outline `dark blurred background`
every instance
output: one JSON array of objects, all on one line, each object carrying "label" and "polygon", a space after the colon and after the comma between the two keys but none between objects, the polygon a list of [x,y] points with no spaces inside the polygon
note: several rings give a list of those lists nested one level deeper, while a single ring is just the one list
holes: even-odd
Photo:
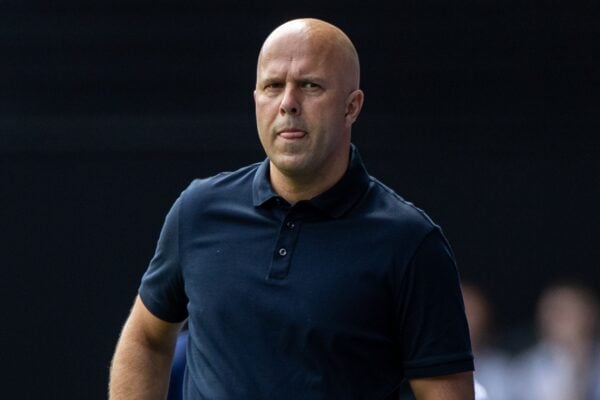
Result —
[{"label": "dark blurred background", "polygon": [[257,53],[263,40],[274,27],[291,18],[313,16],[338,24],[353,40],[361,57],[365,106],[352,134],[371,173],[428,213],[444,229],[455,251],[462,277],[483,287],[496,307],[497,328],[507,348],[518,349],[532,334],[531,320],[537,296],[546,284],[565,277],[583,280],[600,291],[599,242],[600,103],[598,94],[600,21],[597,3],[486,1],[460,2],[408,1],[386,6],[356,1],[284,4],[279,2],[201,1],[144,2],[0,1],[0,195],[3,320],[3,391],[11,398],[105,399],[108,367],[116,341],[154,247],[166,210],[191,180],[258,161],[264,157],[256,135],[252,94]]}]

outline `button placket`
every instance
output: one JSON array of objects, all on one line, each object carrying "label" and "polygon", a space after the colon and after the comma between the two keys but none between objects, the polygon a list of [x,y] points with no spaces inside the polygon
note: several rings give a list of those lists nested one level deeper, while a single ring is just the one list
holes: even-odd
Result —
[{"label": "button placket", "polygon": [[268,279],[284,279],[288,274],[292,259],[292,256],[299,233],[299,229],[300,221],[291,219],[289,213],[281,224],[278,239],[274,251],[272,260],[268,276]]}]

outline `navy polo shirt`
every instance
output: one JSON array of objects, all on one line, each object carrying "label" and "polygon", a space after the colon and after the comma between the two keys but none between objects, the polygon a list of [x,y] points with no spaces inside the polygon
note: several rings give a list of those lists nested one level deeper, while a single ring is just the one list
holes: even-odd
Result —
[{"label": "navy polo shirt", "polygon": [[348,171],[334,187],[309,201],[302,201],[292,206],[274,192],[269,182],[269,161],[193,182],[181,195],[168,214],[153,258],[139,288],[141,299],[151,312],[163,320],[175,322],[188,318],[190,332],[184,390],[187,399],[384,399],[395,395],[403,378],[426,377],[472,370],[473,364],[458,275],[450,248],[440,229],[425,214],[368,174],[356,149],[352,146]]}]

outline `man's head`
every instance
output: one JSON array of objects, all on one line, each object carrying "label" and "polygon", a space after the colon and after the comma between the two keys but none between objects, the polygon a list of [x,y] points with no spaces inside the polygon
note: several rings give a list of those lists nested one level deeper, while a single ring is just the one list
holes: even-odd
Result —
[{"label": "man's head", "polygon": [[261,142],[271,162],[271,179],[274,174],[297,183],[313,184],[317,181],[338,180],[347,168],[351,127],[358,116],[363,103],[363,94],[359,87],[359,63],[356,51],[351,41],[340,29],[326,22],[314,19],[299,19],[287,22],[273,31],[264,42],[258,59],[256,87],[254,92],[257,126]]}]

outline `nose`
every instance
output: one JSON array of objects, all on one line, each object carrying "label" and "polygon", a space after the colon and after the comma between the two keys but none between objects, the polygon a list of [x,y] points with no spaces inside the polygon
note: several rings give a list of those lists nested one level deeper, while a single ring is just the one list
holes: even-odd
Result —
[{"label": "nose", "polygon": [[280,114],[283,115],[289,114],[292,115],[300,115],[301,111],[300,102],[298,98],[298,94],[295,88],[288,86],[285,90],[281,101],[280,108]]}]

